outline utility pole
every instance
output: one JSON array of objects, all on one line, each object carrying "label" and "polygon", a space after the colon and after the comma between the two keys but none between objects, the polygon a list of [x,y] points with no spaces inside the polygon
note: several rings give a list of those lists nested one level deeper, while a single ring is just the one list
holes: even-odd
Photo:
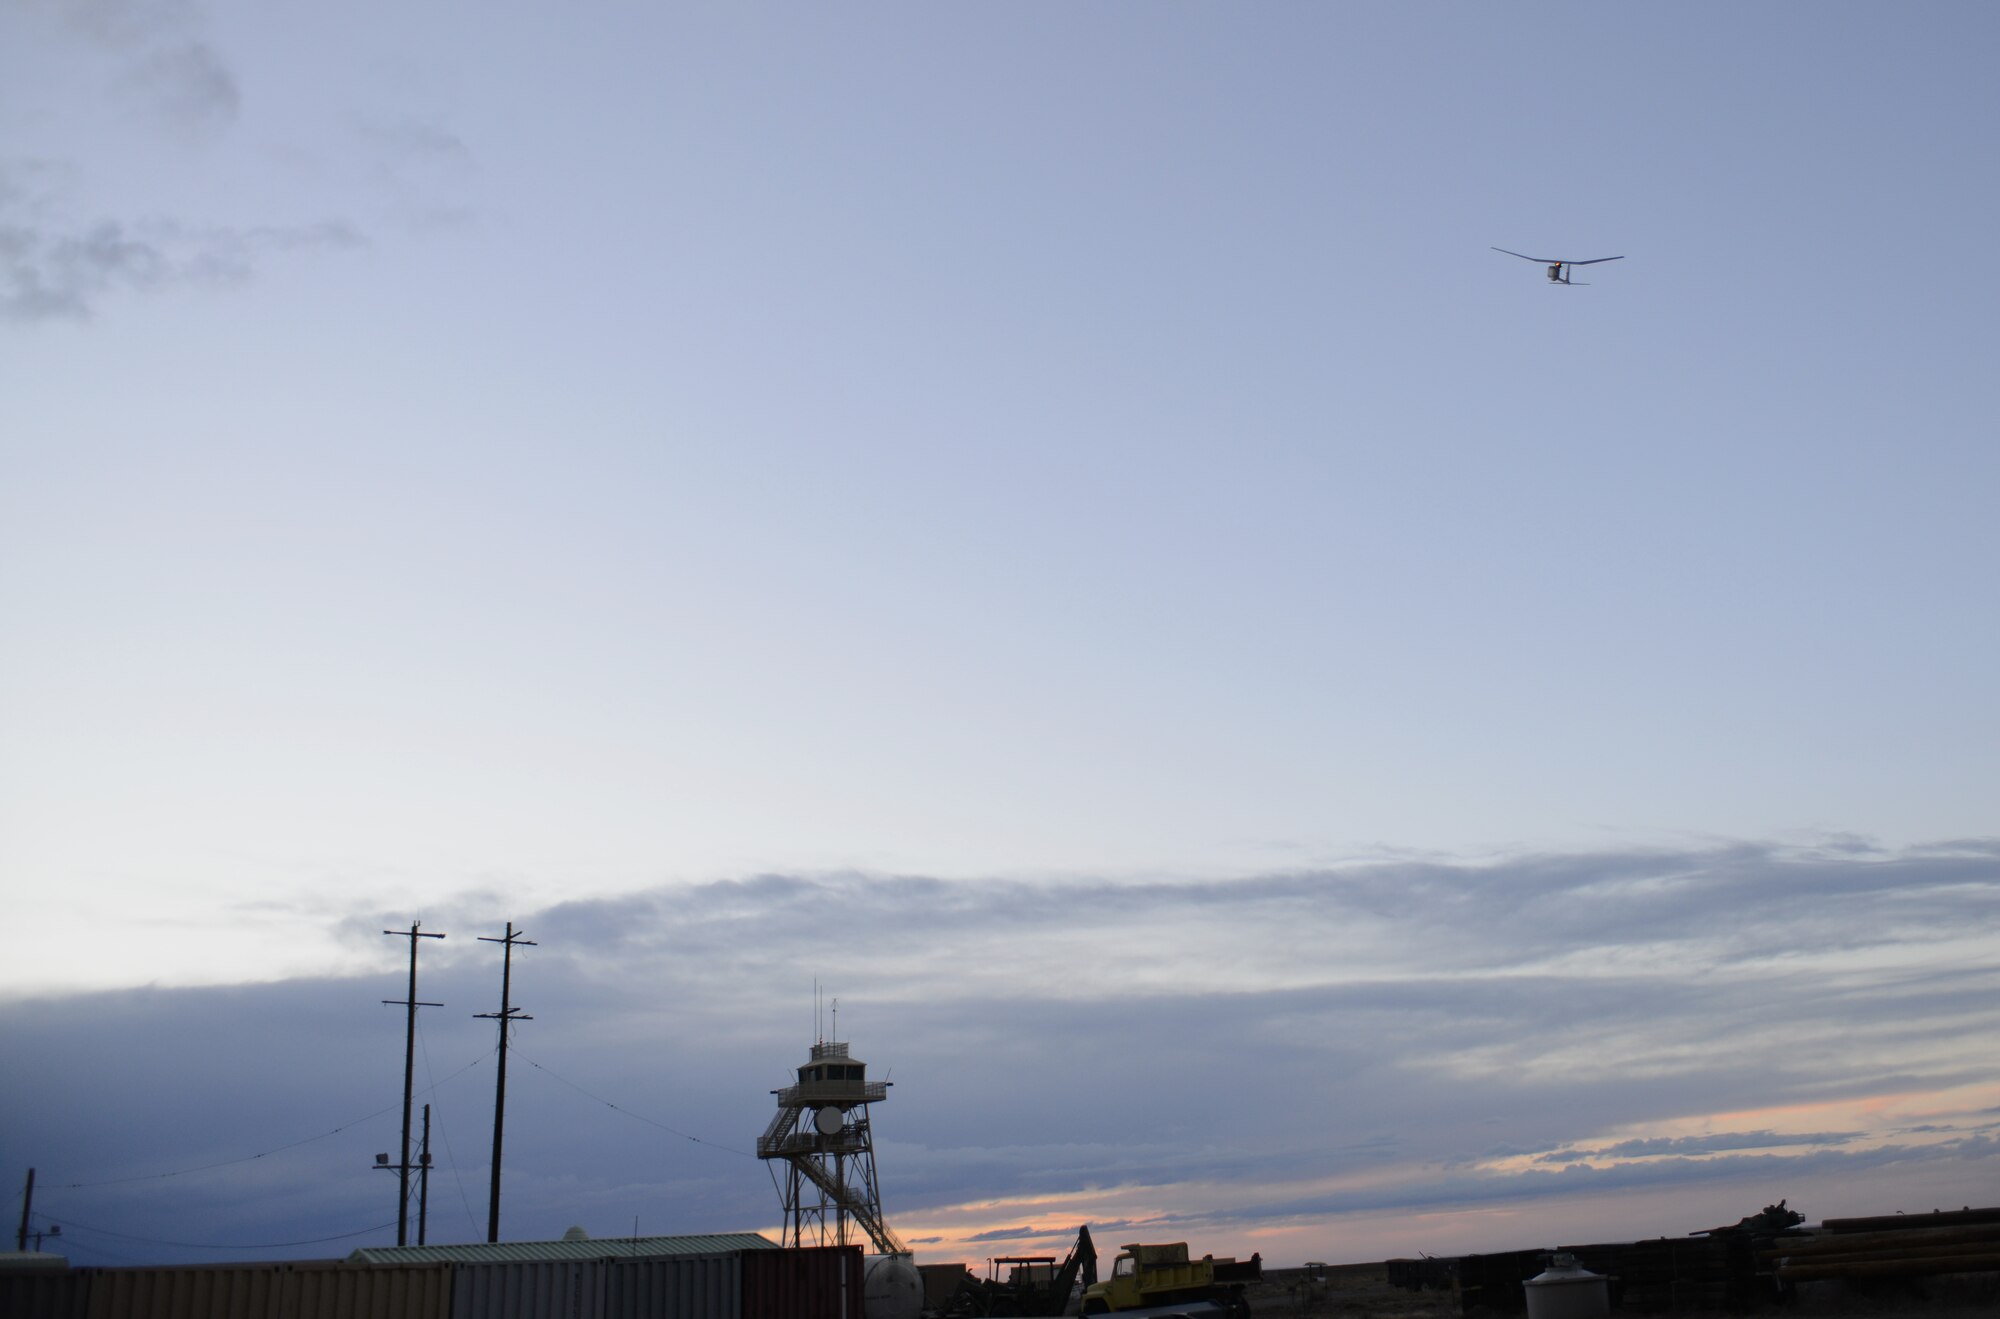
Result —
[{"label": "utility pole", "polygon": [[405,1079],[402,1110],[401,1155],[397,1168],[399,1176],[398,1246],[408,1245],[409,1176],[411,1170],[410,1149],[413,1094],[414,1043],[418,1006],[442,1006],[442,1003],[426,1003],[416,1000],[418,942],[420,938],[445,938],[443,933],[420,933],[420,922],[414,922],[408,931],[384,930],[385,935],[410,938],[410,961],[407,1000],[382,1000],[386,1004],[403,1004],[407,1009]]},{"label": "utility pole", "polygon": [[17,1251],[25,1253],[27,1238],[29,1233],[32,1202],[35,1180],[35,1169],[31,1167],[27,1173],[22,1214],[17,1239]]},{"label": "utility pole", "polygon": [[432,1164],[432,1157],[430,1151],[431,1105],[427,1103],[423,1109],[423,1123],[420,1159],[418,1237],[417,1245],[427,1245],[428,1179]]},{"label": "utility pole", "polygon": [[497,1243],[499,1239],[499,1215],[508,1036],[510,1022],[534,1019],[521,1013],[511,1005],[511,955],[515,946],[539,946],[522,938],[509,920],[504,938],[479,937],[480,941],[500,943],[503,947],[503,989],[501,1011],[496,1014],[475,1014],[478,1019],[498,1019],[500,1031],[490,1180],[488,1242]]}]

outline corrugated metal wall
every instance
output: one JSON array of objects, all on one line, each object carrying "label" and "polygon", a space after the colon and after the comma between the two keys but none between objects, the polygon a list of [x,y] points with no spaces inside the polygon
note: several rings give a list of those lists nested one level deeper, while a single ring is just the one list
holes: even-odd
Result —
[{"label": "corrugated metal wall", "polygon": [[454,1267],[451,1319],[603,1319],[606,1265],[605,1261],[515,1261],[489,1264],[459,1264]]},{"label": "corrugated metal wall", "polygon": [[84,1268],[50,1276],[0,1275],[0,1317],[7,1319],[450,1319],[449,1270],[443,1266],[367,1268],[282,1264],[159,1268]]},{"label": "corrugated metal wall", "polygon": [[32,1272],[0,1272],[0,1319],[86,1319],[87,1291],[78,1275],[70,1271],[36,1271]]},{"label": "corrugated metal wall", "polygon": [[863,1255],[858,1246],[627,1259],[498,1262],[487,1264],[362,1265],[324,1263],[148,1268],[83,1268],[48,1274],[0,1273],[0,1319],[863,1319]]},{"label": "corrugated metal wall", "polygon": [[741,1319],[739,1257],[734,1254],[578,1261],[523,1261],[454,1265],[451,1319]]},{"label": "corrugated metal wall", "polygon": [[741,1319],[741,1266],[738,1256],[731,1254],[619,1261],[610,1268],[605,1298],[604,1319]]},{"label": "corrugated metal wall", "polygon": [[451,1319],[451,1268],[442,1264],[359,1267],[331,1263],[292,1268],[279,1319]]},{"label": "corrugated metal wall", "polygon": [[88,1315],[93,1319],[257,1319],[281,1313],[278,1297],[281,1286],[279,1266],[250,1265],[189,1268],[98,1270],[88,1284]]},{"label": "corrugated metal wall", "polygon": [[858,1245],[755,1251],[742,1253],[742,1319],[863,1319],[864,1284],[862,1251]]}]

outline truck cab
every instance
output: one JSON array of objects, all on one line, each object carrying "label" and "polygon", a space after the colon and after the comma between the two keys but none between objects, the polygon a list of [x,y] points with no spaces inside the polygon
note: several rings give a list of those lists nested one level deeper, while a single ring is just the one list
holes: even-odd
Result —
[{"label": "truck cab", "polygon": [[1081,1307],[1084,1316],[1207,1301],[1230,1313],[1245,1313],[1240,1287],[1218,1286],[1217,1263],[1212,1256],[1190,1259],[1186,1242],[1159,1244],[1129,1244],[1122,1246],[1108,1278],[1086,1290]]}]

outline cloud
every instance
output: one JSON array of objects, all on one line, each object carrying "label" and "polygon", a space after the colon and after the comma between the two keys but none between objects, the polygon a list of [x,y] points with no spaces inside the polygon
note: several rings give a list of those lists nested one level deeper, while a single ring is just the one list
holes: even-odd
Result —
[{"label": "cloud", "polygon": [[468,185],[478,170],[474,153],[462,137],[434,118],[407,113],[395,116],[370,116],[358,120],[353,131],[366,152],[372,184],[388,202],[393,216],[404,225],[417,230],[458,229],[473,222],[474,212],[464,199]]},{"label": "cloud", "polygon": [[[349,189],[341,210],[366,209],[370,227],[460,228],[472,218],[460,186],[474,167],[465,141],[434,120],[410,113],[372,113],[361,126],[363,189],[333,161],[348,158],[325,144],[292,140],[290,126],[252,150],[222,142],[245,116],[246,86],[228,52],[213,39],[201,7],[176,0],[51,0],[38,8],[55,57],[35,111],[47,122],[75,116],[61,107],[62,91],[121,107],[143,135],[143,150],[156,156],[179,151],[219,185],[208,191],[222,207],[232,192],[223,182],[239,177],[260,184],[262,195],[303,195],[298,173],[279,181],[255,177],[277,159],[307,172],[311,185]],[[75,192],[94,152],[62,170],[0,160],[0,207],[0,319],[29,322],[87,317],[113,293],[194,283],[242,283],[273,253],[358,246],[361,228],[341,218],[273,225],[237,213],[217,223],[127,200],[94,203],[86,212],[57,214],[48,176],[63,174],[63,197]],[[111,198],[134,172],[101,161],[96,186]],[[24,215],[21,193],[39,169],[43,191],[34,196],[36,217]]]},{"label": "cloud", "polygon": [[149,51],[122,75],[121,85],[140,107],[152,112],[179,129],[205,136],[220,133],[236,121],[241,107],[241,93],[236,78],[211,46],[200,41]]},{"label": "cloud", "polygon": [[[751,1147],[813,1031],[813,981],[839,1000],[838,1032],[891,1090],[875,1121],[889,1219],[949,1253],[1092,1230],[1166,1230],[1221,1240],[1363,1216],[1527,1212],[1613,1195],[1625,1213],[1659,1195],[1706,1195],[1675,1232],[1733,1219],[1800,1186],[1833,1197],[1992,1170],[2000,1072],[1963,1042],[1999,1027],[2000,860],[1984,845],[1892,853],[1751,846],[1507,859],[1481,865],[1402,862],[1202,881],[994,878],[980,883],[857,873],[751,875],[514,912],[490,889],[424,912],[423,998],[419,1085],[448,1152],[431,1195],[442,1239],[475,1239],[482,1229],[491,1084],[499,953],[485,942],[511,920],[536,944],[513,959],[513,1004],[523,1010],[509,1083],[507,1233],[628,1230],[633,1213],[662,1232],[773,1228],[778,1197]],[[373,969],[366,976],[204,989],[134,990],[0,1005],[14,1065],[0,1084],[0,1126],[41,1152],[49,1214],[128,1236],[145,1252],[330,1236],[382,1222],[386,1190],[371,1158],[398,1138],[402,1011],[407,945],[381,934],[413,916],[387,911],[344,920]],[[1806,1205],[1809,1213],[1876,1212],[1873,1198]]]},{"label": "cloud", "polygon": [[472,152],[462,137],[436,121],[410,115],[394,118],[369,118],[361,121],[356,130],[358,135],[377,150],[387,163],[402,165],[420,165],[453,173],[465,173],[475,168]]},{"label": "cloud", "polygon": [[221,134],[237,122],[242,100],[239,79],[225,58],[208,39],[199,9],[180,0],[72,0],[43,6],[110,63],[109,83],[114,93],[135,113],[179,133],[206,138]]},{"label": "cloud", "polygon": [[[1567,1163],[1585,1160],[1632,1159],[1674,1155],[1697,1155],[1728,1151],[1771,1149],[1793,1146],[1823,1146],[1848,1144],[1862,1138],[1865,1133],[1855,1131],[1790,1133],[1763,1130],[1719,1133],[1687,1137],[1665,1137],[1622,1141],[1589,1150],[1563,1150],[1537,1155],[1536,1163]],[[1918,1134],[1919,1128],[1905,1128],[1909,1134]],[[1948,1129],[1930,1126],[1930,1132]]]},{"label": "cloud", "polygon": [[192,29],[198,20],[193,7],[184,0],[44,0],[43,7],[59,14],[76,30],[114,49],[128,49],[167,39]]},{"label": "cloud", "polygon": [[[1822,1151],[1807,1156],[1745,1155],[1719,1161],[1676,1159],[1599,1168],[1577,1165],[1554,1171],[1535,1171],[1496,1176],[1462,1174],[1385,1188],[1370,1188],[1319,1196],[1308,1195],[1237,1207],[1228,1216],[1238,1221],[1419,1210],[1504,1202],[1529,1205],[1541,1200],[1689,1184],[1751,1180],[1780,1185],[1814,1179],[1861,1181],[1865,1175],[1902,1164],[1942,1167],[1991,1166],[2000,1160],[2000,1144],[1988,1137],[1973,1137],[1934,1147],[1888,1146],[1862,1152]],[[1682,1226],[1678,1232],[1703,1230]]]},{"label": "cloud", "polygon": [[310,251],[337,251],[365,245],[364,237],[348,223],[335,221],[296,226],[200,227],[162,218],[132,225],[112,219],[78,221],[62,216],[54,196],[36,186],[52,174],[47,166],[0,166],[0,319],[23,322],[87,318],[102,300],[117,293],[158,290],[174,286],[218,286],[247,282],[269,256]]}]

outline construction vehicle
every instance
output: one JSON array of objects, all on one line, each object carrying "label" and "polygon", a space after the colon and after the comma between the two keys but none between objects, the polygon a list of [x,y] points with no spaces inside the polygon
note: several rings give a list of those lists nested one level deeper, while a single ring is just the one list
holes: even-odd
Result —
[{"label": "construction vehicle", "polygon": [[1247,1284],[1262,1278],[1261,1254],[1255,1254],[1246,1262],[1206,1255],[1197,1260],[1190,1259],[1186,1242],[1163,1244],[1129,1244],[1122,1247],[1108,1278],[1084,1291],[1081,1314],[1088,1315],[1187,1307],[1186,1313],[1207,1313],[1234,1319],[1247,1319],[1250,1309],[1244,1293]]},{"label": "construction vehicle", "polygon": [[993,1316],[1050,1316],[1063,1314],[1080,1282],[1085,1289],[1097,1283],[1096,1254],[1087,1225],[1079,1229],[1077,1241],[1059,1266],[1052,1256],[1003,1256],[989,1260],[989,1276],[984,1280],[967,1275],[942,1313],[952,1319]]}]

